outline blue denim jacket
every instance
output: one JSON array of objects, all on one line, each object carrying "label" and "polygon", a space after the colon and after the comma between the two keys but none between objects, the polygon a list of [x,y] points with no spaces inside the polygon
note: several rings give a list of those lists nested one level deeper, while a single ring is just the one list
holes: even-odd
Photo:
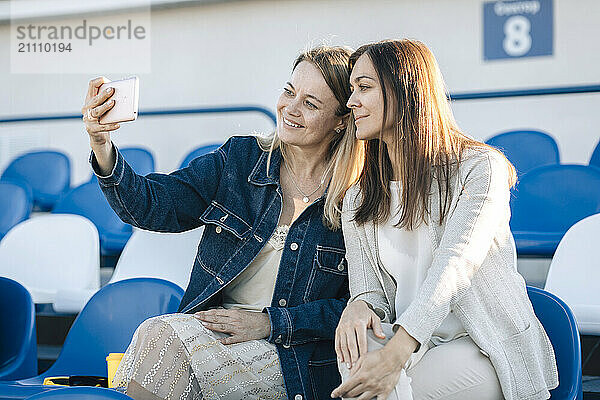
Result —
[{"label": "blue denim jacket", "polygon": [[[136,175],[117,149],[117,162],[110,176],[97,179],[110,204],[122,220],[142,229],[165,232],[181,232],[205,225],[188,287],[180,305],[180,311],[190,313],[221,304],[223,288],[247,267],[271,237],[278,223],[282,207],[282,194],[279,179],[281,155],[278,149],[272,153],[269,177],[266,170],[268,153],[261,151],[254,136],[233,137],[217,150],[193,160],[188,167],[167,175],[155,173],[144,176]],[[332,231],[322,223],[324,196],[304,210],[290,227],[282,254],[271,306],[266,308],[271,324],[271,333],[267,340],[276,345],[289,399],[330,399],[330,393],[340,383],[334,348],[334,332],[349,296],[344,242],[341,230]],[[97,166],[93,153],[90,159],[96,172]]]}]

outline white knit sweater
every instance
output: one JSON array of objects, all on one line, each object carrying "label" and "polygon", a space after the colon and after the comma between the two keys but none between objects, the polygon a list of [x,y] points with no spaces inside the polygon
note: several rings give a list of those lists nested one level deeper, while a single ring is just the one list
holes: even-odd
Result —
[{"label": "white knit sweater", "polygon": [[453,178],[450,211],[443,224],[439,226],[438,189],[436,184],[432,187],[430,199],[431,214],[427,223],[433,251],[433,259],[426,277],[415,298],[400,316],[393,315],[396,287],[392,278],[382,267],[377,248],[376,224],[371,223],[357,224],[352,220],[361,195],[357,185],[349,189],[344,199],[342,221],[348,264],[351,301],[363,300],[372,306],[385,322],[397,322],[420,343],[426,343],[452,309],[474,342],[488,354],[497,373],[505,399],[546,399],[550,397],[549,390],[558,386],[558,376],[553,348],[529,301],[524,280],[516,269],[516,251],[509,225],[510,220],[508,173],[503,157],[494,151],[486,149],[473,149],[465,152],[459,168]]}]

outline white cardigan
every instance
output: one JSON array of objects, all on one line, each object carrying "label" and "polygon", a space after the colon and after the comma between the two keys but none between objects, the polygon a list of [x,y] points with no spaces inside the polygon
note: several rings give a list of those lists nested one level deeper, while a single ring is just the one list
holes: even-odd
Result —
[{"label": "white cardigan", "polygon": [[409,307],[399,316],[394,315],[395,283],[382,266],[377,249],[376,225],[370,222],[359,226],[352,220],[362,194],[357,185],[350,188],[343,199],[342,222],[348,265],[351,301],[363,300],[370,304],[384,321],[398,323],[420,343],[427,343],[434,331],[452,310],[459,319],[474,342],[488,355],[497,373],[505,399],[546,399],[550,397],[549,390],[558,386],[558,375],[553,348],[541,324],[535,315],[527,294],[524,280],[516,268],[516,249],[509,225],[510,220],[508,173],[503,157],[497,152],[487,149],[473,149],[465,151],[457,174],[453,175],[449,213],[443,224],[439,225],[438,188],[434,182],[430,197],[430,215],[427,221],[433,252],[433,260],[423,284]]}]

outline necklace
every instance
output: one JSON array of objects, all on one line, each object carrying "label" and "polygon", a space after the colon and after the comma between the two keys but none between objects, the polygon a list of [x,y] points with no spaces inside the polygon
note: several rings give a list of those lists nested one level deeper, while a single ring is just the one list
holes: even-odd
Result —
[{"label": "necklace", "polygon": [[332,164],[329,165],[324,172],[321,178],[319,186],[315,190],[308,194],[304,193],[297,184],[295,180],[295,176],[292,171],[287,162],[286,163],[284,159],[284,164],[292,182],[297,191],[303,196],[302,201],[305,203],[309,203],[311,195],[313,195],[321,188],[325,181],[325,178],[329,172]]}]

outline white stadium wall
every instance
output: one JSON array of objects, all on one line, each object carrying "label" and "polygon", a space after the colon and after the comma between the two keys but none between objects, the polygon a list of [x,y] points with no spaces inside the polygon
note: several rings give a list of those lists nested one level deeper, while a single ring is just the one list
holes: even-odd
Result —
[{"label": "white stadium wall", "polygon": [[[0,119],[24,115],[66,114],[80,112],[89,79],[101,75],[116,79],[136,74],[140,77],[140,110],[217,105],[255,104],[273,109],[281,88],[289,76],[292,61],[300,49],[320,43],[348,45],[354,47],[366,42],[389,38],[411,37],[424,41],[435,53],[451,93],[525,89],[600,84],[600,23],[600,2],[593,0],[554,0],[554,36],[553,55],[500,61],[483,61],[483,0],[337,1],[242,1],[194,3],[172,8],[154,8],[151,17],[151,62],[144,73],[137,70],[113,74],[101,70],[76,73],[11,74],[10,53],[10,24],[6,18],[0,27]],[[600,93],[460,101],[453,105],[459,124],[472,136],[483,139],[502,131],[519,128],[537,128],[552,134],[558,142],[563,162],[586,163],[600,135],[596,122],[600,108]],[[230,135],[273,129],[270,120],[259,114],[204,115],[141,117],[135,123],[124,124],[115,136],[117,146],[144,145],[154,152],[159,172],[174,170],[186,153],[199,144],[222,141]],[[37,147],[59,148],[71,157],[74,185],[88,178],[88,139],[80,120],[62,121],[0,124],[0,171],[15,154]],[[53,24],[68,23],[71,17],[57,16],[48,21]],[[97,58],[110,58],[111,54],[97,54]]]}]

